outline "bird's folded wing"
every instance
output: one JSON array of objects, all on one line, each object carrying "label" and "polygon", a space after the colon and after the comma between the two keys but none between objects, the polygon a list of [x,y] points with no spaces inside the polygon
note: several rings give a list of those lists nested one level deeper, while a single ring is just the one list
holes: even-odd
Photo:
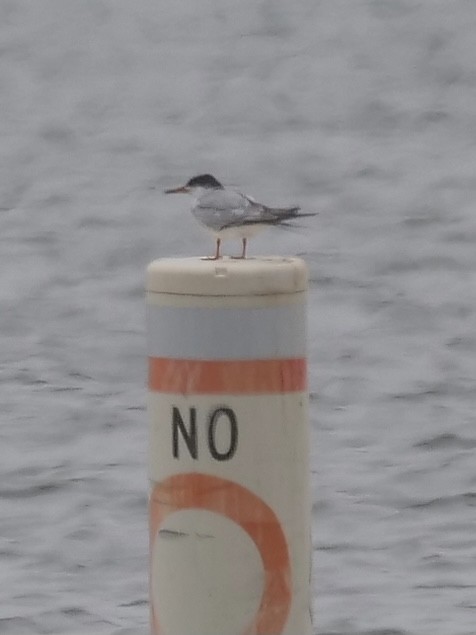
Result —
[{"label": "bird's folded wing", "polygon": [[246,209],[251,203],[247,198],[238,192],[230,190],[220,189],[204,193],[197,203],[197,208],[209,208],[220,211],[226,211],[238,209]]}]

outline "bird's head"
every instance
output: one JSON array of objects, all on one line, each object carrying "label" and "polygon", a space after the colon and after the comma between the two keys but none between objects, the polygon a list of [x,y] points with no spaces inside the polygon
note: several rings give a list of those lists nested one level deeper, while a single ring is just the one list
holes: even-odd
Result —
[{"label": "bird's head", "polygon": [[188,193],[194,196],[198,196],[205,191],[224,188],[216,178],[209,174],[203,174],[192,178],[183,186],[165,190],[165,194],[178,193]]}]

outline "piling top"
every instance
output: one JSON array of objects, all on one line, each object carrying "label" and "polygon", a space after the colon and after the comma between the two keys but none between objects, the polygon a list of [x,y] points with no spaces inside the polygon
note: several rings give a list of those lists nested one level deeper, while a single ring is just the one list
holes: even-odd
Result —
[{"label": "piling top", "polygon": [[246,260],[226,258],[218,260],[209,260],[194,257],[190,258],[171,258],[155,260],[147,267],[147,291],[153,293],[163,293],[183,295],[212,296],[257,296],[299,293],[307,290],[308,272],[305,262],[301,258],[285,257],[268,257],[250,258]]}]

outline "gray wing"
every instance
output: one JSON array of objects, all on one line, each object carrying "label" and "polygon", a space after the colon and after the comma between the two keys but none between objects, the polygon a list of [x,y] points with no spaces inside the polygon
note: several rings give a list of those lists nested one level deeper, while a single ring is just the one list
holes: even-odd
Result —
[{"label": "gray wing", "polygon": [[276,225],[283,224],[287,221],[302,216],[315,215],[313,214],[299,214],[300,207],[278,208],[272,208],[258,203],[251,199],[247,199],[249,204],[245,212],[239,217],[232,219],[226,227],[258,225]]},{"label": "gray wing", "polygon": [[256,202],[252,199],[236,191],[230,190],[215,190],[203,195],[192,211],[197,219],[203,224],[215,231],[248,225],[277,225],[298,216],[306,216],[315,214],[298,214],[300,207],[278,208],[271,208]]},{"label": "gray wing", "polygon": [[238,192],[230,190],[213,190],[203,195],[194,207],[192,211],[198,221],[214,231],[219,231],[228,227],[239,226],[243,225],[251,210],[256,204],[251,201],[245,196]]}]

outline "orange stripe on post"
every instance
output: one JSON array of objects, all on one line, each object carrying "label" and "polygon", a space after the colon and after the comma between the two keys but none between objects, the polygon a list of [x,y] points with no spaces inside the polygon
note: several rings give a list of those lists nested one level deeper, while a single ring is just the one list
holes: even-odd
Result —
[{"label": "orange stripe on post", "polygon": [[179,394],[270,394],[305,391],[307,387],[307,371],[305,358],[258,360],[226,360],[214,361],[189,360],[149,357],[149,390],[157,392]]}]

